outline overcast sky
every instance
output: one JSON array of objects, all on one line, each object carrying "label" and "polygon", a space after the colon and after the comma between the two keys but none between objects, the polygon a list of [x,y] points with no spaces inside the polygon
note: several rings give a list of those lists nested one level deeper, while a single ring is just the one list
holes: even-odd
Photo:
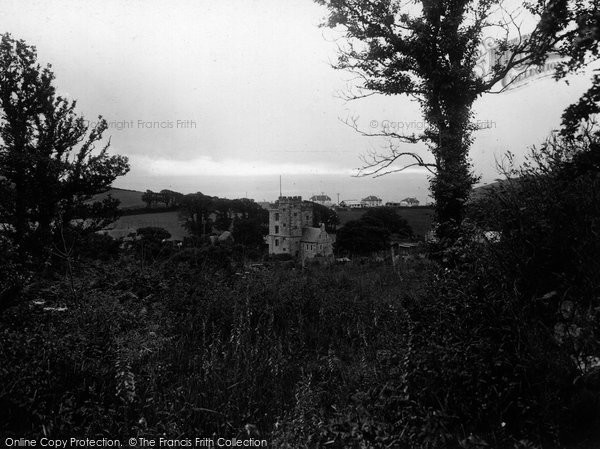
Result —
[{"label": "overcast sky", "polygon": [[[109,121],[113,152],[130,157],[131,173],[115,182],[120,187],[140,190],[169,188],[187,193],[196,191],[230,198],[247,196],[259,200],[274,200],[278,194],[280,173],[283,178],[283,194],[308,196],[323,192],[336,199],[358,199],[374,193],[387,201],[397,201],[411,195],[424,202],[428,194],[427,174],[416,170],[375,179],[352,178],[353,169],[361,165],[359,156],[370,150],[383,150],[384,142],[363,137],[341,122],[347,117],[355,117],[359,126],[366,130],[378,129],[385,120],[397,126],[418,126],[422,120],[417,105],[401,97],[373,97],[348,104],[336,94],[345,89],[352,76],[329,67],[337,52],[330,32],[318,27],[327,12],[309,0],[229,0],[171,1],[111,0],[107,1],[3,0],[0,6],[2,30],[37,47],[40,62],[52,64],[59,92],[78,100],[78,111],[93,122],[100,113]],[[531,145],[540,143],[559,123],[562,110],[585,90],[589,76],[573,77],[569,86],[546,78],[502,94],[483,96],[475,105],[476,119],[491,125],[478,133],[471,154],[476,173],[487,183],[498,177],[494,162],[508,150],[520,155]]]}]

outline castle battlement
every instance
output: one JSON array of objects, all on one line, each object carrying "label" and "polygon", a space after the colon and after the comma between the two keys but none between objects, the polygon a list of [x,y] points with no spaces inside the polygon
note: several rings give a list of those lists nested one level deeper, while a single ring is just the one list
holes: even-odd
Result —
[{"label": "castle battlement", "polygon": [[294,202],[294,203],[298,202],[302,202],[302,197],[300,196],[280,196],[278,200],[280,202]]}]

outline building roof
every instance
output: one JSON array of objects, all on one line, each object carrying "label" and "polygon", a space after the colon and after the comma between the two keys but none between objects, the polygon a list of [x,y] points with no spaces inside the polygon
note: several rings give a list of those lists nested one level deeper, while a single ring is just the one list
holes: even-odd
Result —
[{"label": "building roof", "polygon": [[419,201],[414,197],[409,197],[402,200],[403,202],[414,203],[418,203]]},{"label": "building roof", "polygon": [[318,242],[320,234],[321,234],[321,230],[320,228],[312,227],[304,227],[303,230],[301,241],[303,242],[307,242],[314,243]]},{"label": "building roof", "polygon": [[363,199],[362,201],[382,201],[381,199],[373,195],[370,195]]},{"label": "building roof", "polygon": [[314,195],[309,199],[312,201],[331,201],[331,198],[328,196],[324,194],[320,194],[322,195]]}]

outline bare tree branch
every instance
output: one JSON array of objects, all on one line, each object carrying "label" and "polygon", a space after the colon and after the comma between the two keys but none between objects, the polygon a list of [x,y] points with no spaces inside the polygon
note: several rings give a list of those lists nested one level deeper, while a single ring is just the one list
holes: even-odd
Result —
[{"label": "bare tree branch", "polygon": [[[354,177],[369,177],[367,176],[378,177],[391,173],[400,172],[412,167],[422,167],[428,170],[432,175],[436,174],[437,165],[432,163],[425,162],[424,158],[415,152],[405,151],[399,151],[398,147],[394,146],[391,141],[389,144],[388,154],[383,155],[374,151],[370,151],[365,155],[361,155],[361,159],[364,163],[363,167],[357,169],[358,173]],[[398,167],[392,165],[402,158],[411,158],[414,162]]]},{"label": "bare tree branch", "polygon": [[387,132],[387,131],[371,133],[363,130],[358,126],[358,121],[359,117],[354,116],[352,117],[348,117],[345,119],[338,119],[343,123],[351,128],[355,131],[362,136],[369,137],[381,137],[397,139],[405,143],[409,143],[413,144],[425,141],[428,138],[424,135],[418,135],[414,134],[410,135],[404,135],[393,132]]}]

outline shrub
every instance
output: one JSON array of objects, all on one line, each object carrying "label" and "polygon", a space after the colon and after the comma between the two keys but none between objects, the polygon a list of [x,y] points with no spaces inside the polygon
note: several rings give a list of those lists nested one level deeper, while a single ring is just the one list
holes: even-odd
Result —
[{"label": "shrub", "polygon": [[0,235],[0,311],[9,306],[18,299],[18,295],[23,285],[26,281],[28,277],[27,270],[23,264],[19,260],[16,249],[9,240]]},{"label": "shrub", "polygon": [[181,264],[187,265],[188,267],[199,268],[206,271],[214,271],[223,270],[227,272],[231,271],[232,267],[232,250],[228,245],[210,244],[206,244],[199,248],[185,248],[173,254],[165,263],[166,267],[172,267]]},{"label": "shrub", "polygon": [[166,258],[171,254],[173,247],[172,242],[167,241],[172,235],[165,229],[158,227],[144,227],[136,230],[133,242],[134,253],[143,261],[153,262],[160,258]]},{"label": "shrub", "polygon": [[75,251],[75,255],[83,258],[100,260],[105,261],[115,259],[119,256],[120,250],[121,240],[113,239],[111,236],[103,234],[93,233],[86,235],[82,238],[76,241]]},{"label": "shrub", "polygon": [[290,261],[294,259],[294,258],[291,254],[287,253],[283,253],[279,254],[273,254],[269,255],[269,260],[276,261]]},{"label": "shrub", "polygon": [[525,166],[511,171],[509,181],[492,193],[485,203],[474,205],[474,217],[480,227],[493,227],[501,232],[501,239],[494,247],[496,263],[503,276],[510,281],[515,292],[522,300],[522,306],[550,330],[553,339],[575,360],[581,375],[589,371],[600,353],[600,344],[596,337],[600,331],[597,309],[600,305],[600,258],[600,196],[600,133],[595,133],[576,140],[555,136],[534,152]]},{"label": "shrub", "polygon": [[389,243],[392,236],[398,238],[410,238],[413,234],[412,230],[406,221],[398,215],[395,209],[387,207],[370,208],[359,220],[348,221],[337,233],[335,247],[337,252],[341,254],[358,255],[367,255],[377,251],[385,250],[389,248]]}]

